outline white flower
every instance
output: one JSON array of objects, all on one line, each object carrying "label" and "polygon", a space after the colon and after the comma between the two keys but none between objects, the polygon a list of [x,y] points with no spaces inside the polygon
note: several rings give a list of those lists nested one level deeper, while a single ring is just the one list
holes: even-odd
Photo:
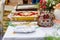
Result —
[{"label": "white flower", "polygon": [[51,7],[51,4],[48,6]]},{"label": "white flower", "polygon": [[55,5],[55,1],[53,1],[52,4]]}]

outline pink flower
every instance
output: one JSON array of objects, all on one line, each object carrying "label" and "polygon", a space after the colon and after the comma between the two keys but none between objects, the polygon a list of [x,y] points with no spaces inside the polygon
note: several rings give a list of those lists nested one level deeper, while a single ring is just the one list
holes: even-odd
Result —
[{"label": "pink flower", "polygon": [[45,6],[47,2],[45,1],[47,0],[40,0],[40,8],[46,9],[45,8],[47,7]]},{"label": "pink flower", "polygon": [[45,4],[42,8],[45,9],[46,9],[46,8]]},{"label": "pink flower", "polygon": [[43,2],[43,0],[40,0],[40,4],[44,3]]}]

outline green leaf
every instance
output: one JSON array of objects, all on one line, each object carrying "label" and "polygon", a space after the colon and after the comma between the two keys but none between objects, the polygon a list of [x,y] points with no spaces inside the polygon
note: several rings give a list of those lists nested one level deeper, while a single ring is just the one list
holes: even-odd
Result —
[{"label": "green leaf", "polygon": [[45,37],[44,40],[53,40],[53,37],[51,36],[47,36],[49,37]]},{"label": "green leaf", "polygon": [[60,37],[58,37],[57,40],[60,40]]}]

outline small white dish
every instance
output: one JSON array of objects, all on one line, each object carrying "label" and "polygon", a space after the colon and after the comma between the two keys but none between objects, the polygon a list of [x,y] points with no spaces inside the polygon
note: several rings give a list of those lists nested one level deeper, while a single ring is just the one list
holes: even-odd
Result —
[{"label": "small white dish", "polygon": [[35,30],[35,27],[23,25],[21,26],[16,26],[15,30],[14,31],[14,32],[19,33],[30,33],[35,32],[36,28]]}]

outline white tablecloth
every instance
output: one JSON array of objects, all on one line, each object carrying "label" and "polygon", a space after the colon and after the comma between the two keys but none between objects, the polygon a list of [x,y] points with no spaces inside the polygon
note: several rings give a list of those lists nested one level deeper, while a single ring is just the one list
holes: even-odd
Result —
[{"label": "white tablecloth", "polygon": [[[54,35],[53,32],[57,29],[52,28],[54,27],[50,27],[46,28],[42,27],[36,29],[36,32],[27,34],[17,34],[19,33],[15,34],[13,33],[15,28],[16,27],[9,26],[3,38],[3,40],[44,40],[44,36],[45,37],[48,35],[53,36]],[[58,33],[60,33],[59,31]]]}]

